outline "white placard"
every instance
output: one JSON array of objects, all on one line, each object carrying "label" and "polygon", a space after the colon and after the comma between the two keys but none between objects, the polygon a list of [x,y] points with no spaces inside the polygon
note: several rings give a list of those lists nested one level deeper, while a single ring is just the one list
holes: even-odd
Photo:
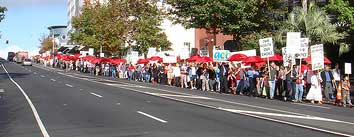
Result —
[{"label": "white placard", "polygon": [[289,54],[290,56],[294,56],[298,50],[301,44],[300,41],[301,37],[301,33],[299,32],[288,32],[287,35],[286,45],[287,49],[288,52],[286,53]]},{"label": "white placard", "polygon": [[309,39],[307,38],[301,38],[300,41],[300,45],[298,53],[296,57],[298,59],[300,59],[301,57],[301,59],[309,57],[308,56],[308,51]]},{"label": "white placard", "polygon": [[351,64],[351,63],[345,63],[345,74],[351,74],[351,69],[352,71]]},{"label": "white placard", "polygon": [[319,70],[324,68],[324,56],[323,45],[321,44],[317,45],[315,45],[311,46],[311,56],[312,66],[312,70]]},{"label": "white placard", "polygon": [[200,56],[209,56],[209,54],[208,50],[199,50],[200,52]]},{"label": "white placard", "polygon": [[167,56],[163,58],[163,63],[177,63],[177,58],[174,56]]},{"label": "white placard", "polygon": [[259,40],[260,50],[261,58],[265,58],[274,56],[273,43],[271,36],[270,38],[261,39]]},{"label": "white placard", "polygon": [[180,52],[180,54],[179,54],[181,59],[186,59],[190,57],[190,53],[189,48],[182,48]]},{"label": "white placard", "polygon": [[283,66],[287,66],[292,62],[296,63],[295,62],[295,58],[294,57],[289,55],[287,52],[287,48],[285,47],[283,47],[282,50],[283,64]]}]

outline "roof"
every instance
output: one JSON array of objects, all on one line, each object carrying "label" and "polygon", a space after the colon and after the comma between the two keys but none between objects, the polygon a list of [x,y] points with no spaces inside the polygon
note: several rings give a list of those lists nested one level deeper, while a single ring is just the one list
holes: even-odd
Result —
[{"label": "roof", "polygon": [[63,25],[57,25],[55,26],[49,26],[48,28],[49,30],[53,29],[62,28],[67,28],[67,26]]}]

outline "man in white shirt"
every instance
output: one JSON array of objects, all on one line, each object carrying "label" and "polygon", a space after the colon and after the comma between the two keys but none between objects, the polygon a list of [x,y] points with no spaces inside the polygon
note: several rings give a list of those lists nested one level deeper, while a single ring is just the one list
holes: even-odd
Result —
[{"label": "man in white shirt", "polygon": [[173,73],[175,77],[175,81],[174,81],[176,86],[179,87],[181,82],[180,83],[181,79],[180,80],[181,76],[181,72],[179,64],[178,65],[177,63],[175,68],[174,66]]}]

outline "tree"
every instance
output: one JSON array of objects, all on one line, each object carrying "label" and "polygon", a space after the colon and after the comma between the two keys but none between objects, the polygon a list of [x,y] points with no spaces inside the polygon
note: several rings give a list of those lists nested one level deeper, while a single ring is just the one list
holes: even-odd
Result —
[{"label": "tree", "polygon": [[341,39],[344,35],[336,31],[336,26],[330,23],[330,19],[326,13],[318,8],[315,4],[311,3],[310,4],[308,8],[308,12],[306,12],[301,8],[296,7],[289,15],[288,18],[283,24],[280,28],[277,35],[276,36],[276,41],[281,42],[279,43],[285,44],[285,41],[284,36],[285,36],[287,32],[301,32],[303,36],[301,37],[306,37],[310,39],[310,44],[337,44],[337,40]]},{"label": "tree", "polygon": [[138,1],[134,0],[111,0],[106,4],[101,5],[99,4],[85,3],[82,14],[73,20],[73,25],[76,30],[71,36],[73,41],[77,43],[98,49],[102,46],[104,50],[114,55],[123,55],[126,47],[124,46],[128,45],[127,48],[132,48],[136,49],[141,53],[146,53],[149,47],[169,47],[172,45],[168,41],[166,36],[159,27],[162,21],[163,15],[162,11],[158,9],[156,0],[142,0]]},{"label": "tree", "polygon": [[7,11],[7,8],[5,7],[0,6],[0,23],[5,17],[5,11]]},{"label": "tree", "polygon": [[39,47],[41,52],[49,51],[52,50],[53,44],[53,39],[50,37],[45,35],[41,35],[43,36],[39,39],[40,45]]},{"label": "tree", "polygon": [[[251,35],[255,35],[262,34],[267,31],[272,31],[276,25],[277,19],[286,12],[286,7],[283,0],[222,0],[224,1],[216,0],[205,0],[201,1],[191,0],[167,0],[167,3],[171,5],[172,7],[170,11],[175,22],[176,23],[180,23],[187,28],[201,28],[209,30],[215,36],[219,32],[230,35],[233,35],[233,39],[240,45],[243,44],[248,43],[245,38],[249,37]],[[240,43],[242,37],[245,41],[245,43]],[[251,43],[251,46],[245,48],[254,48]]]}]

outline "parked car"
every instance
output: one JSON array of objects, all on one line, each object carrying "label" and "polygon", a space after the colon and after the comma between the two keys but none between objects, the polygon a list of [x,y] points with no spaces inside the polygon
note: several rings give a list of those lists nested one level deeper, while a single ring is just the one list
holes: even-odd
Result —
[{"label": "parked car", "polygon": [[32,60],[30,59],[24,59],[23,63],[21,64],[24,66],[32,66]]}]

